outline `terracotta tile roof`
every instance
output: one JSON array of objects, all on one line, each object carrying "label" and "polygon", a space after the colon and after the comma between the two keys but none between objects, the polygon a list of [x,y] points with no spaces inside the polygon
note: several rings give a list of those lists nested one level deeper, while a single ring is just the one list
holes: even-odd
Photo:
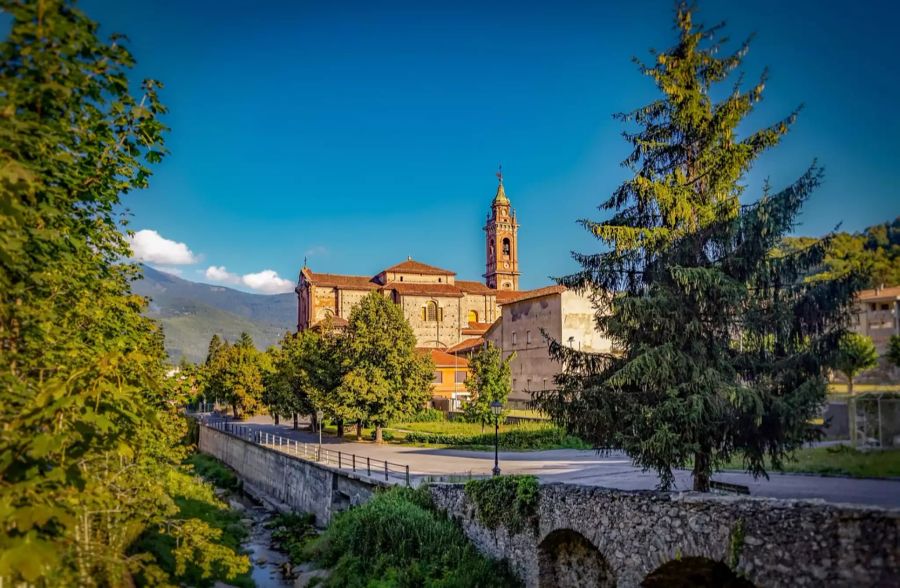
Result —
[{"label": "terracotta tile roof", "polygon": [[374,290],[381,286],[370,277],[322,273],[314,272],[306,268],[303,271],[306,275],[310,283],[316,286],[329,287],[337,287],[349,289],[366,290]]},{"label": "terracotta tile roof", "polygon": [[455,280],[455,285],[465,292],[475,294],[496,295],[497,291],[488,287],[483,283],[475,281],[459,280]]},{"label": "terracotta tile roof", "polygon": [[553,294],[559,294],[567,290],[566,286],[557,285],[553,285],[532,290],[516,292],[517,296],[504,296],[502,300],[498,292],[498,304],[507,304],[531,299]]},{"label": "terracotta tile roof", "polygon": [[477,337],[464,340],[457,344],[448,348],[447,352],[452,354],[464,352],[474,349],[483,345],[485,341],[482,337]]},{"label": "terracotta tile roof", "polygon": [[456,275],[454,272],[426,264],[410,259],[409,259],[383,270],[386,272],[413,273],[432,275]]},{"label": "terracotta tile roof", "polygon": [[875,300],[892,300],[900,297],[900,286],[895,286],[891,287],[884,287],[860,291],[857,295],[857,298],[862,301]]},{"label": "terracotta tile roof", "polygon": [[[330,319],[332,328],[346,328],[349,324],[348,320],[341,317],[331,317]],[[324,327],[327,323],[329,319],[324,319],[314,323],[309,327],[312,329],[318,329]]]},{"label": "terracotta tile roof", "polygon": [[447,367],[468,368],[468,360],[464,358],[452,355],[443,350],[435,349],[424,349],[420,348],[416,350],[421,354],[430,353],[431,358],[436,367]]},{"label": "terracotta tile roof", "polygon": [[484,334],[493,323],[489,323],[469,322],[468,327],[462,329],[462,333],[468,335],[479,335]]},{"label": "terracotta tile roof", "polygon": [[502,304],[514,300],[522,295],[523,293],[522,291],[500,290],[496,290],[495,294],[498,304]]},{"label": "terracotta tile roof", "polygon": [[464,296],[463,292],[455,285],[439,283],[435,284],[428,284],[408,282],[390,282],[383,286],[381,290],[396,290],[400,295],[423,296],[456,297],[460,298]]}]

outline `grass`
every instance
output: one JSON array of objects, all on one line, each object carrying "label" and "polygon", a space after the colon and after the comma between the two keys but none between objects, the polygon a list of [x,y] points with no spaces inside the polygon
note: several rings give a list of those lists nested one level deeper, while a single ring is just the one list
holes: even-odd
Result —
[{"label": "grass", "polygon": [[[433,447],[448,447],[471,450],[482,450],[494,448],[494,431],[492,426],[460,421],[446,421],[422,422],[415,421],[394,423],[384,429],[384,440],[389,443],[407,445]],[[500,447],[505,450],[531,451],[566,448],[586,449],[590,446],[578,438],[567,434],[547,421],[525,421],[515,424],[500,426]],[[362,439],[368,441],[374,438],[374,428],[363,428]],[[348,440],[356,440],[355,427],[347,427],[344,438]],[[336,426],[326,425],[324,429],[327,433],[336,434]]]},{"label": "grass", "polygon": [[307,549],[308,557],[322,567],[330,569],[332,574],[324,582],[326,587],[347,587],[351,588],[440,586],[464,588],[471,587],[499,588],[520,585],[505,564],[482,556],[466,537],[459,526],[434,508],[427,491],[395,487],[377,494],[367,503],[336,515],[329,526]]},{"label": "grass", "polygon": [[[805,473],[825,475],[838,475],[862,478],[900,477],[900,448],[866,451],[860,451],[845,445],[807,448],[799,450],[792,461],[785,462],[782,469],[777,471],[796,473]],[[744,469],[740,458],[723,465],[723,469]]]},{"label": "grass", "polygon": [[[900,385],[896,384],[854,384],[854,396],[865,393],[884,392],[895,392],[900,393]],[[828,385],[828,393],[829,397],[836,396],[849,396],[848,384],[832,383]]]},{"label": "grass", "polygon": [[241,489],[241,481],[233,471],[214,457],[205,454],[195,453],[187,458],[185,463],[191,467],[195,473],[219,488],[233,491]]}]

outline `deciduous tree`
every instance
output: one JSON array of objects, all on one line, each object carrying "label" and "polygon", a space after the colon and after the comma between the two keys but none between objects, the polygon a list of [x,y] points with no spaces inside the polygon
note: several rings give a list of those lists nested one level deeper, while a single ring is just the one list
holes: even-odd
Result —
[{"label": "deciduous tree", "polygon": [[[151,166],[162,159],[164,126],[159,118],[166,110],[158,99],[159,83],[147,79],[136,94],[127,76],[134,60],[120,35],[103,42],[97,35],[97,26],[70,2],[61,0],[23,1],[0,0],[7,36],[0,45],[0,310],[0,509],[0,576],[4,584],[42,586],[131,586],[137,575],[161,585],[171,580],[148,553],[130,552],[137,537],[153,527],[165,533],[181,525],[168,478],[186,453],[181,441],[186,429],[178,405],[186,399],[165,375],[167,369],[160,328],[141,314],[146,302],[130,292],[129,282],[139,275],[138,267],[124,262],[131,254],[126,237],[120,230],[121,195],[147,186]],[[204,565],[219,557],[203,537],[194,542],[196,560]]]},{"label": "deciduous tree", "polygon": [[844,373],[848,380],[848,393],[852,396],[853,392],[854,378],[862,372],[877,365],[878,355],[876,348],[871,338],[857,333],[847,333],[840,341],[835,366],[840,371]]},{"label": "deciduous tree", "polygon": [[466,405],[464,410],[467,419],[471,422],[480,422],[483,428],[485,424],[492,423],[494,418],[491,411],[491,404],[496,401],[505,404],[511,389],[511,361],[515,358],[515,353],[504,359],[501,350],[489,342],[472,356],[469,363],[471,372],[465,384],[471,395],[471,399]]},{"label": "deciduous tree", "polygon": [[586,354],[552,341],[551,352],[564,364],[557,391],[540,393],[538,403],[552,418],[598,446],[623,448],[640,466],[655,470],[664,489],[674,484],[673,468],[693,466],[694,490],[708,491],[711,472],[736,453],[752,474],[764,476],[767,459],[776,469],[785,457],[812,437],[808,423],[825,399],[826,377],[860,277],[852,272],[834,280],[805,280],[825,258],[830,240],[818,240],[797,251],[775,255],[774,250],[793,227],[801,207],[822,178],[822,170],[813,164],[796,182],[775,193],[766,186],[757,202],[741,205],[745,175],[760,154],[778,144],[794,120],[794,113],[763,129],[738,132],[764,92],[765,75],[745,91],[739,81],[723,93],[719,87],[740,66],[749,46],[745,43],[732,53],[724,51],[720,25],[709,29],[694,23],[692,10],[682,4],[676,14],[677,44],[640,68],[657,86],[661,96],[649,104],[619,118],[630,126],[624,135],[634,148],[623,164],[633,173],[601,207],[616,212],[605,221],[580,221],[607,249],[601,253],[575,255],[583,270],[560,281],[569,287],[613,293],[608,300],[598,296],[597,324],[622,352],[614,354]]},{"label": "deciduous tree", "polygon": [[417,353],[415,349],[416,339],[399,306],[394,304],[378,292],[372,292],[361,300],[351,313],[344,343],[347,370],[342,377],[340,389],[345,403],[358,409],[355,419],[362,419],[375,425],[377,442],[382,442],[382,428],[392,420],[411,415],[425,404],[429,397],[433,368],[430,358]]}]

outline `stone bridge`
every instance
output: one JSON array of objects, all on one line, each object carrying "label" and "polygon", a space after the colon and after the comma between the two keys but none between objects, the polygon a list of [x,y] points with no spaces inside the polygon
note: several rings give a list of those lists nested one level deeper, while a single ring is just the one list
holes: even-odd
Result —
[{"label": "stone bridge", "polygon": [[600,586],[734,586],[900,586],[900,512],[811,502],[642,491],[630,492],[564,484],[541,485],[536,526],[513,534],[505,528],[488,529],[478,521],[475,508],[461,485],[434,485],[429,489],[437,506],[459,521],[468,537],[487,555],[507,560],[527,587]]},{"label": "stone bridge", "polygon": [[[460,523],[465,533],[484,554],[507,561],[527,587],[698,586],[745,588],[756,586],[900,587],[900,511],[803,501],[643,491],[632,492],[564,484],[541,485],[535,526],[513,534],[503,527],[488,529],[479,522],[475,507],[460,484],[434,484],[429,489],[435,505]],[[365,501],[384,483],[306,460],[214,429],[200,426],[200,449],[231,466],[254,492],[287,509],[315,513],[318,525],[327,524],[333,513]]]}]

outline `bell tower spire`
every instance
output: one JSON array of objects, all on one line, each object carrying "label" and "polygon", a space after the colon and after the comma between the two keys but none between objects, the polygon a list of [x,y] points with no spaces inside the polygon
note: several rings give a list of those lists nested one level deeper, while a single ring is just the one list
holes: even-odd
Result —
[{"label": "bell tower spire", "polygon": [[512,210],[510,201],[506,195],[503,183],[502,164],[497,171],[498,185],[484,229],[486,233],[486,272],[484,276],[486,285],[493,289],[518,291],[519,287],[519,279],[517,237],[518,226],[514,210]]}]

